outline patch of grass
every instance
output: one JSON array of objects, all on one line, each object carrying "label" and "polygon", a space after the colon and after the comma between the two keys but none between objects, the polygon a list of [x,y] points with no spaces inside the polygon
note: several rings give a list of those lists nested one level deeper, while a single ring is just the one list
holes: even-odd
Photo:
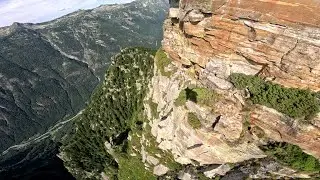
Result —
[{"label": "patch of grass", "polygon": [[206,88],[195,88],[191,89],[187,88],[183,90],[182,90],[179,95],[177,99],[175,101],[175,105],[177,106],[181,106],[185,104],[187,100],[189,100],[195,103],[202,105],[210,106],[214,105],[217,101],[219,97],[219,95],[214,91],[210,89]]},{"label": "patch of grass", "polygon": [[273,157],[280,162],[295,169],[310,172],[319,172],[320,170],[320,165],[319,160],[314,157],[303,152],[301,148],[295,145],[290,144],[286,143],[271,143],[267,145],[262,147],[262,148],[269,156]]},{"label": "patch of grass", "polygon": [[193,113],[188,113],[188,122],[194,129],[198,129],[201,128],[201,123],[197,116]]},{"label": "patch of grass", "polygon": [[191,90],[197,94],[196,99],[195,97],[195,102],[202,105],[213,106],[211,105],[215,104],[218,99],[219,95],[214,91],[207,88],[196,88]]},{"label": "patch of grass", "polygon": [[171,65],[171,61],[162,49],[160,48],[157,52],[155,58],[155,60],[157,67],[160,71],[161,75],[168,77],[169,77],[174,73],[171,71],[166,71],[165,69],[170,63]]},{"label": "patch of grass", "polygon": [[[153,175],[152,170],[146,169],[145,165],[142,161],[142,159],[141,155],[139,151],[141,150],[142,146],[140,142],[142,134],[143,134],[143,122],[146,120],[144,116],[142,111],[134,114],[133,120],[131,126],[131,131],[130,133],[131,139],[128,143],[127,149],[124,151],[118,151],[117,154],[118,163],[119,167],[118,169],[117,178],[115,179],[124,180],[131,180],[146,179],[154,180],[157,178]],[[136,154],[136,156],[131,156],[132,153]]]},{"label": "patch of grass", "polygon": [[152,180],[156,180],[156,178],[151,171],[146,170],[144,164],[140,158],[138,157],[126,156],[128,157],[125,157],[119,158],[119,164],[118,179],[121,180],[136,180],[141,179]]},{"label": "patch of grass", "polygon": [[157,110],[158,104],[153,102],[150,98],[149,103],[149,104],[151,111],[152,117],[159,119],[157,118],[159,118],[159,114]]},{"label": "patch of grass", "polygon": [[181,92],[180,90],[180,93],[178,97],[175,101],[175,105],[177,106],[181,106],[185,105],[185,104],[187,100],[187,95],[186,90],[182,90]]},{"label": "patch of grass", "polygon": [[319,100],[316,98],[317,94],[312,92],[308,90],[297,89],[293,88],[286,88],[280,85],[265,81],[259,77],[241,74],[233,74],[229,77],[231,81],[237,89],[248,89],[251,96],[250,100],[255,104],[260,104],[272,108],[289,116],[293,118],[299,118],[304,117],[305,119],[309,119],[319,112],[320,106]]}]

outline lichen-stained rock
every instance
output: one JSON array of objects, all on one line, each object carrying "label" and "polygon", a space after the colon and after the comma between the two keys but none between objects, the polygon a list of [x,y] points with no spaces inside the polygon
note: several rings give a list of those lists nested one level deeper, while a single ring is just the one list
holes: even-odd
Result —
[{"label": "lichen-stained rock", "polygon": [[218,175],[224,176],[224,174],[225,176],[227,172],[231,170],[231,168],[228,164],[224,164],[214,169],[209,170],[204,172],[204,175],[209,178],[212,178]]},{"label": "lichen-stained rock", "polygon": [[251,113],[250,123],[259,127],[266,133],[266,136],[276,141],[283,142],[288,142],[297,145],[303,149],[308,153],[320,159],[320,128],[312,125],[300,123],[294,120],[279,113],[272,109],[261,106],[256,106]]},{"label": "lichen-stained rock", "polygon": [[204,18],[204,14],[198,10],[192,10],[188,15],[188,20],[191,22],[196,23],[202,21]]},{"label": "lichen-stained rock", "polygon": [[[214,105],[214,107],[208,107],[200,106],[190,101],[186,103],[186,107],[181,106],[177,106],[173,103],[179,95],[180,91],[189,86],[196,86],[201,84],[197,80],[190,78],[182,69],[178,69],[171,77],[165,77],[156,72],[152,80],[151,89],[148,96],[155,103],[157,103],[157,110],[159,113],[160,118],[151,117],[151,112],[147,113],[151,122],[151,132],[159,144],[160,149],[169,151],[173,154],[176,161],[182,164],[193,164],[197,162],[202,165],[207,164],[214,164],[235,163],[254,158],[262,158],[266,155],[259,149],[257,145],[252,142],[245,141],[240,143],[236,142],[240,137],[242,130],[242,122],[241,103],[234,99],[230,93],[230,97],[226,97]],[[199,116],[203,124],[202,128],[196,130],[188,123],[187,116],[188,112],[193,112]],[[212,127],[217,118],[221,120],[216,123],[215,127]],[[150,109],[147,104],[147,110]]]},{"label": "lichen-stained rock", "polygon": [[[207,63],[219,59],[231,61],[228,64],[238,63],[240,58],[243,63],[250,64],[256,68],[261,76],[288,87],[292,87],[308,89],[315,91],[320,91],[320,14],[320,2],[313,0],[240,0],[206,0],[205,2],[194,0],[182,0],[180,3],[180,23],[171,23],[170,19],[165,22],[165,28],[163,44],[164,48],[175,61],[187,65],[195,63],[204,68],[206,67]],[[204,19],[196,24],[189,21],[190,13],[199,11],[204,13]]]},{"label": "lichen-stained rock", "polygon": [[[232,88],[234,86],[228,81],[228,77],[233,73],[241,73],[249,75],[253,75],[257,74],[262,67],[263,66],[254,66],[249,63],[245,61],[241,61],[242,59],[241,57],[232,57],[233,61],[222,59],[217,58],[207,63],[205,69],[202,70],[199,74],[199,78],[201,82],[214,89],[214,88],[218,88],[224,90],[228,90]],[[236,58],[240,59],[236,61]]]},{"label": "lichen-stained rock", "polygon": [[153,172],[154,175],[160,176],[166,174],[169,170],[170,169],[165,166],[161,164],[159,165],[154,167]]},{"label": "lichen-stained rock", "polygon": [[180,3],[180,7],[182,7],[182,9],[186,10],[190,10],[194,9],[199,10],[204,13],[210,13],[212,12],[212,8],[213,2],[212,0],[181,0]]},{"label": "lichen-stained rock", "polygon": [[[257,147],[271,140],[295,144],[311,155],[320,158],[320,114],[312,118],[309,123],[304,123],[298,119],[292,119],[272,109],[257,105],[249,106],[245,101],[249,94],[244,91],[234,91],[234,87],[230,82],[229,76],[234,73],[240,73],[248,75],[258,75],[269,81],[291,88],[309,89],[315,92],[320,91],[320,1],[310,0],[181,0],[179,10],[179,21],[168,19],[164,22],[164,38],[162,42],[163,48],[178,68],[178,76],[168,77],[154,76],[152,99],[158,106],[161,119],[152,119],[152,134],[157,137],[160,148],[171,151],[174,155],[176,161],[182,164],[189,164],[195,161],[201,164],[221,164],[229,162],[240,162],[246,159],[264,157],[263,152]],[[189,101],[183,106],[178,107],[173,104],[180,91],[190,85],[210,88],[218,92],[223,98],[210,108]],[[195,113],[200,120],[202,127],[195,130],[187,122],[189,112]],[[282,176],[281,169],[267,171]],[[188,79],[188,72],[193,72],[193,80]],[[291,177],[290,172],[284,172],[284,176]],[[176,82],[180,86],[173,86]]]}]

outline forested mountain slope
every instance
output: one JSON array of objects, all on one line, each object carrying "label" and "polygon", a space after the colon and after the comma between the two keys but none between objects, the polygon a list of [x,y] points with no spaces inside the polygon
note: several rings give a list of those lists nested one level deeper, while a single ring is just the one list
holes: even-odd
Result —
[{"label": "forested mountain slope", "polygon": [[[0,149],[1,155],[0,162],[0,178],[3,173],[15,174],[16,167],[22,167],[22,172],[29,169],[28,164],[42,157],[50,157],[44,153],[37,154],[31,152],[48,152],[53,155],[57,150],[56,144],[46,143],[55,150],[45,148],[37,137],[44,133],[58,122],[71,118],[84,108],[92,93],[102,78],[111,61],[111,57],[125,47],[131,46],[158,47],[162,38],[162,26],[168,7],[168,1],[146,0],[140,0],[126,4],[104,5],[92,10],[81,10],[52,21],[38,24],[25,24],[15,23],[11,26],[0,28]],[[47,162],[42,161],[40,167]]]},{"label": "forested mountain slope", "polygon": [[120,161],[126,161],[127,152],[129,147],[127,139],[134,126],[143,126],[143,101],[146,94],[149,82],[153,74],[153,61],[155,52],[147,49],[137,48],[125,49],[113,58],[113,62],[109,68],[105,76],[105,80],[93,95],[90,103],[84,111],[82,115],[76,120],[76,125],[73,132],[67,136],[63,143],[61,156],[64,161],[67,168],[77,179],[83,179],[90,178],[99,179],[102,173],[106,173],[111,177],[117,177],[123,165]]},{"label": "forested mountain slope", "polygon": [[93,10],[79,11],[50,22],[39,24],[23,24],[15,23],[11,26],[0,29],[0,46],[1,78],[0,97],[1,101],[0,116],[0,137],[0,152],[28,138],[37,133],[42,133],[57,121],[75,114],[83,108],[90,95],[104,73],[110,62],[110,57],[124,47],[131,46],[137,46],[156,47],[162,36],[162,22],[165,17],[167,1],[143,0],[127,4],[102,6]]}]

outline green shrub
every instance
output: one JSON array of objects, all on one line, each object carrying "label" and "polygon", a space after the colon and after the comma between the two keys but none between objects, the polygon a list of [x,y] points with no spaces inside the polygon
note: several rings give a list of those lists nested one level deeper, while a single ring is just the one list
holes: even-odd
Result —
[{"label": "green shrub", "polygon": [[274,158],[279,161],[279,162],[298,170],[313,172],[319,172],[320,170],[320,165],[319,160],[314,157],[303,152],[298,146],[286,143],[271,143],[261,148],[270,156]]},{"label": "green shrub", "polygon": [[[192,90],[196,95],[194,99],[194,102],[199,104],[204,105],[211,106],[215,104],[219,97],[217,93],[215,91],[205,88],[194,88],[196,89],[192,89]],[[190,100],[192,100],[191,98]]]},{"label": "green shrub", "polygon": [[152,117],[157,118],[159,118],[159,114],[157,110],[158,106],[158,104],[153,102],[152,100],[149,100],[149,104],[151,111]]},{"label": "green shrub", "polygon": [[151,180],[156,180],[156,177],[150,172],[145,169],[145,164],[137,157],[132,157],[128,156],[127,158],[120,158],[120,162],[119,163],[120,165],[117,179],[122,180],[136,180],[140,179]]},{"label": "green shrub", "polygon": [[182,90],[179,95],[177,99],[175,101],[175,105],[177,106],[181,106],[185,104],[187,100],[189,100],[195,103],[202,105],[211,106],[217,101],[219,97],[217,93],[215,91],[205,88],[197,88],[191,89],[187,88],[183,90]]},{"label": "green shrub", "polygon": [[173,72],[169,71],[166,71],[165,69],[171,62],[171,61],[162,49],[159,49],[156,54],[155,59],[157,67],[160,71],[161,75],[168,77],[170,77],[171,76]]},{"label": "green shrub", "polygon": [[201,123],[197,116],[193,113],[188,113],[188,122],[194,129],[198,129],[201,128]]},{"label": "green shrub", "polygon": [[255,104],[260,104],[275,109],[280,112],[284,113],[293,118],[305,117],[307,119],[315,115],[319,110],[320,105],[315,93],[308,90],[297,89],[293,88],[286,88],[280,85],[269,82],[263,81],[260,77],[241,74],[232,74],[230,77],[231,82],[233,83],[235,87],[239,89],[243,89],[247,88],[249,91],[251,96],[250,100]]},{"label": "green shrub", "polygon": [[181,90],[181,91],[178,97],[175,101],[175,105],[177,106],[181,106],[185,105],[186,101],[187,101],[187,97],[186,90]]}]

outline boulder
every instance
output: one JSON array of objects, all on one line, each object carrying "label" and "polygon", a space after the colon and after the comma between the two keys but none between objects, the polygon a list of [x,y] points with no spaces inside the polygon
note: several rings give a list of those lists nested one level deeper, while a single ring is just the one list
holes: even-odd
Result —
[{"label": "boulder", "polygon": [[161,164],[156,166],[155,166],[153,170],[153,174],[159,176],[161,176],[165,174],[169,171],[169,168]]}]

